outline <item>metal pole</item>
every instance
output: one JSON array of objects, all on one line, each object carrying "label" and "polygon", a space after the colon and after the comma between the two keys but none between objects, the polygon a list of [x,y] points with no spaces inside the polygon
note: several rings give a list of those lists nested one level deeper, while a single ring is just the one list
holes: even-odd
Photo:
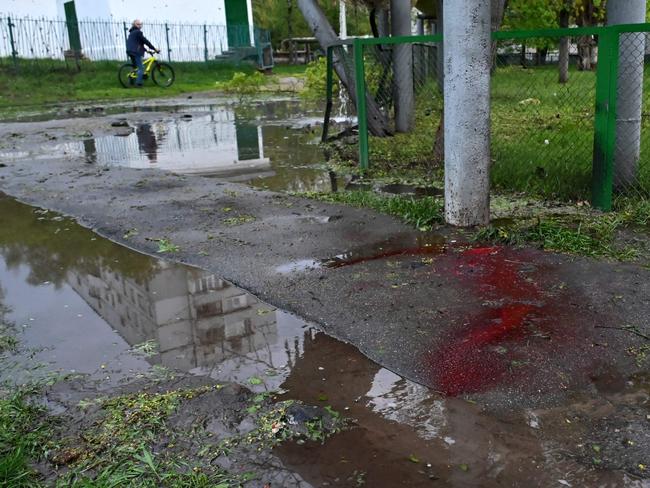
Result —
[{"label": "metal pole", "polygon": [[203,27],[204,48],[204,59],[206,63],[208,60],[208,53],[207,34],[207,26],[205,23]]},{"label": "metal pole", "polygon": [[[645,32],[620,34],[619,41],[618,94],[616,120],[616,142],[614,160],[614,188],[623,188],[636,185],[638,176],[641,141],[641,122],[643,95],[644,61],[645,49]],[[607,4],[607,21],[608,25],[643,23],[646,15],[646,0],[610,0]]]},{"label": "metal pole", "polygon": [[490,2],[483,0],[456,0],[452,2],[444,2],[443,26],[444,34],[444,131],[445,179],[445,217],[448,224],[459,226],[485,225],[489,223],[490,116],[491,20]]},{"label": "metal pole", "polygon": [[359,163],[362,170],[367,170],[369,165],[368,128],[368,124],[366,104],[366,95],[365,72],[363,53],[363,45],[361,39],[354,39],[353,44],[353,48],[355,71],[355,84],[357,99],[357,110],[359,141]]},{"label": "metal pole", "polygon": [[327,142],[331,112],[333,100],[333,52],[334,46],[329,46],[327,49],[327,60],[326,83],[326,105],[323,128],[322,137],[321,142]]},{"label": "metal pole", "polygon": [[7,17],[9,33],[11,49],[11,53],[14,65],[14,66],[17,70],[18,65],[17,54],[18,54],[15,47],[15,42],[13,34],[13,27],[16,27],[15,26],[12,22],[10,17]]},{"label": "metal pole", "polygon": [[169,40],[169,30],[170,30],[167,23],[165,23],[165,31],[167,47],[168,61],[171,62],[171,50]]},{"label": "metal pole", "polygon": [[619,35],[613,28],[605,28],[599,36],[598,52],[599,56],[597,70],[596,93],[596,104],[594,124],[594,145],[592,183],[592,206],[607,211],[611,210],[612,197],[613,167],[616,137],[617,76],[619,60]]},{"label": "metal pole", "polygon": [[344,0],[339,0],[339,26],[340,24],[339,35],[340,39],[343,40],[347,38],[347,26],[346,9],[346,5]]},{"label": "metal pole", "polygon": [[[127,48],[128,42],[128,28],[126,22],[123,22],[124,37],[125,43],[125,49]],[[128,56],[127,54],[127,58],[128,60]]]}]

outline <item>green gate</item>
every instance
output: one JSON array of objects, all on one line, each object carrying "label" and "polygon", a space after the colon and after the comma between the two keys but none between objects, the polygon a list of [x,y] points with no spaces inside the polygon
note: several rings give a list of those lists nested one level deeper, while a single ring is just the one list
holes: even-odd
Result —
[{"label": "green gate", "polygon": [[225,0],[226,17],[228,44],[230,49],[238,47],[245,47],[251,45],[250,38],[248,12],[247,4],[246,0]]},{"label": "green gate", "polygon": [[81,53],[81,45],[78,21],[76,13],[76,10],[74,1],[69,1],[64,3],[64,8],[67,28],[70,45],[70,49],[77,55]]}]

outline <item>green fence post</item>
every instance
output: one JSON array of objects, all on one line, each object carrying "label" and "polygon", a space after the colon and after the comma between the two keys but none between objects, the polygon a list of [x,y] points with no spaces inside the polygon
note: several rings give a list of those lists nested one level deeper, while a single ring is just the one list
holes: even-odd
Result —
[{"label": "green fence post", "polygon": [[[124,37],[125,41],[125,49],[127,49],[128,41],[128,28],[126,22],[123,22]],[[128,55],[127,56],[127,60],[130,59]]]},{"label": "green fence post", "polygon": [[208,25],[204,24],[203,29],[204,49],[204,59],[206,63],[208,60],[208,53],[207,34],[207,26]]},{"label": "green fence post", "polygon": [[606,211],[612,210],[613,171],[616,131],[616,112],[617,78],[619,59],[619,31],[609,27],[603,29],[599,37],[597,76],[596,87],[596,101],[594,131],[594,145],[592,183],[592,205],[597,208]]},{"label": "green fence post", "polygon": [[357,106],[358,129],[359,135],[359,163],[362,170],[364,171],[368,169],[369,163],[368,128],[366,102],[366,94],[365,71],[363,53],[363,47],[362,40],[357,38],[353,42],[355,73],[355,86]]},{"label": "green fence post", "polygon": [[15,26],[12,22],[10,17],[7,17],[8,26],[9,32],[10,43],[12,59],[14,64],[14,68],[17,69],[17,62],[18,62],[17,58],[17,54],[18,54],[15,47],[15,42],[13,34],[13,27]]},{"label": "green fence post", "polygon": [[167,47],[168,61],[171,62],[171,50],[169,40],[169,30],[170,30],[167,23],[165,23],[165,29],[166,41]]},{"label": "green fence post", "polygon": [[322,142],[327,142],[330,119],[333,100],[333,52],[334,46],[329,46],[327,49],[327,61],[326,84],[326,105],[322,136]]}]

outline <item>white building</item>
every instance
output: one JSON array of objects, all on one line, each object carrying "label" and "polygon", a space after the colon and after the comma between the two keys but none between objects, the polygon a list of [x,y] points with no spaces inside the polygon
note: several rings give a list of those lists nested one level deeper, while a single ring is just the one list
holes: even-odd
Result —
[{"label": "white building", "polygon": [[0,12],[17,17],[40,17],[65,19],[66,4],[73,4],[78,20],[94,19],[122,21],[130,21],[136,18],[142,19],[146,22],[168,22],[227,25],[228,16],[232,22],[240,24],[245,15],[248,25],[253,25],[251,0],[168,0],[164,1],[148,0],[140,0],[136,2],[129,0],[1,0],[0,5]]},{"label": "white building", "polygon": [[19,57],[38,58],[62,58],[66,52],[82,52],[84,56],[92,60],[107,59],[124,59],[126,35],[132,21],[137,18],[144,21],[143,33],[161,52],[162,57],[172,61],[201,61],[215,58],[235,48],[250,47],[256,44],[251,0],[140,0],[136,2],[128,0],[0,0],[0,15],[4,18],[11,17],[13,32],[9,33],[6,21],[0,27],[0,56],[11,56],[12,50],[10,39],[14,42],[13,50]]}]

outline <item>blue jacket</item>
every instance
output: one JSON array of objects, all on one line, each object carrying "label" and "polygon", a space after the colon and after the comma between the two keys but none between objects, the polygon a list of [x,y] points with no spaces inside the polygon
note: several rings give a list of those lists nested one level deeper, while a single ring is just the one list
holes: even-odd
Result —
[{"label": "blue jacket", "polygon": [[127,40],[127,54],[132,55],[136,55],[143,56],[145,52],[145,45],[151,49],[156,51],[156,49],[144,36],[141,30],[134,26],[129,29],[129,34]]}]

